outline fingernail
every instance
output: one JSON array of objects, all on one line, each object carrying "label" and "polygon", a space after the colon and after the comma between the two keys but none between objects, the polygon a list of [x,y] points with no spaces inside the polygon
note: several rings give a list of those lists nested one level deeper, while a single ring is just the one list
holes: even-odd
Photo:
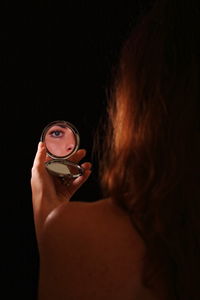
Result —
[{"label": "fingernail", "polygon": [[38,149],[43,149],[44,147],[44,143],[41,141],[39,141],[38,145]]}]

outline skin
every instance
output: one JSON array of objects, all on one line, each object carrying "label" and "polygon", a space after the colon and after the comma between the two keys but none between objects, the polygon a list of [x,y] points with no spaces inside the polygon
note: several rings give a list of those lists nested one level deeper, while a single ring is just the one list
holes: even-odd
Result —
[{"label": "skin", "polygon": [[56,126],[52,126],[47,132],[45,138],[45,142],[48,149],[51,153],[57,156],[64,156],[68,155],[72,152],[75,147],[75,138],[73,133],[71,129],[55,125]]},{"label": "skin", "polygon": [[[66,203],[70,200],[73,195],[88,178],[91,173],[91,162],[86,162],[80,165],[85,169],[84,175],[73,180],[69,186],[64,185],[58,178],[51,176],[48,172],[45,167],[44,162],[48,160],[46,152],[46,148],[44,142],[39,142],[37,152],[33,163],[31,180],[32,196],[33,207],[35,224],[37,237],[39,243],[42,232],[44,224],[47,218],[53,210]],[[86,155],[86,151],[84,149],[80,149],[74,154],[72,158],[74,162],[79,162]]]},{"label": "skin", "polygon": [[[112,199],[104,199],[92,202],[74,202],[70,200],[73,195],[89,177],[91,173],[91,163],[85,162],[81,166],[85,168],[84,175],[77,178],[67,186],[60,183],[60,181],[50,175],[45,168],[44,163],[46,160],[46,150],[44,145],[40,141],[33,165],[31,182],[34,217],[36,231],[40,257],[40,265],[38,295],[38,300],[91,300],[122,300],[161,300],[172,299],[167,296],[167,290],[162,281],[158,281],[156,294],[144,287],[141,280],[142,276],[143,260],[145,252],[145,246],[143,241],[133,226],[127,213],[117,206]],[[82,149],[75,154],[74,159],[78,162],[85,157],[86,151]]]}]

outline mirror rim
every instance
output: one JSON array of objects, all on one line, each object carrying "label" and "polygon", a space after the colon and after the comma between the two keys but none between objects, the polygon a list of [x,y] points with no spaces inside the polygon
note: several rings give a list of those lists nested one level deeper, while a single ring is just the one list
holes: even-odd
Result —
[{"label": "mirror rim", "polygon": [[71,123],[67,121],[63,120],[57,120],[52,122],[51,122],[46,125],[43,130],[41,136],[40,141],[44,142],[45,144],[45,138],[46,134],[51,127],[57,125],[63,125],[67,128],[71,129],[75,137],[75,140],[76,144],[74,148],[71,153],[68,154],[64,156],[57,156],[50,152],[46,146],[46,148],[48,156],[54,159],[59,159],[64,160],[70,157],[78,150],[80,143],[80,136],[78,131],[76,127]]}]

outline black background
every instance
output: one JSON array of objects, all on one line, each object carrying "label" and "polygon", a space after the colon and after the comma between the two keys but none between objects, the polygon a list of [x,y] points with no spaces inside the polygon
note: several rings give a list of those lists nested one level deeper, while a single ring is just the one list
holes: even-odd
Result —
[{"label": "black background", "polygon": [[[38,253],[33,220],[30,184],[30,171],[42,129],[49,122],[60,119],[72,122],[80,132],[81,146],[88,150],[86,160],[92,160],[91,155],[93,138],[98,121],[105,107],[106,91],[110,84],[113,68],[117,61],[121,45],[136,21],[138,16],[144,13],[148,5],[148,1],[111,2],[110,3],[79,1],[69,1],[61,2],[51,1],[1,2],[0,18],[1,22],[0,34],[1,48],[0,80],[1,88],[1,153],[1,164],[3,168],[1,179],[2,186],[1,201],[1,242],[2,253],[1,257],[3,282],[6,294],[3,299],[12,299],[14,294],[17,299],[35,299],[37,283],[38,261]],[[98,200],[101,195],[97,179],[97,168],[94,161],[93,172],[89,181],[78,191],[72,200],[89,201]]]}]

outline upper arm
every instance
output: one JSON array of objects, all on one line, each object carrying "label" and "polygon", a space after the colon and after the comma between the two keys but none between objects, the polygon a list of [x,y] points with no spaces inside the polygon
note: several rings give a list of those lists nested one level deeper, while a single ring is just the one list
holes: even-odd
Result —
[{"label": "upper arm", "polygon": [[69,233],[71,233],[68,225],[71,225],[68,218],[64,221],[62,214],[62,210],[58,210],[60,211],[55,211],[49,215],[45,222],[41,236],[39,248],[40,256],[39,281],[39,300],[45,300],[64,299],[64,295],[58,293],[63,291],[71,272],[69,262],[72,254],[74,250],[68,249],[74,246],[72,240],[73,235]]},{"label": "upper arm", "polygon": [[39,292],[39,300],[68,299],[86,299],[81,297],[90,293],[92,293],[91,282],[93,276],[99,272],[95,271],[96,267],[95,256],[91,257],[94,249],[88,249],[91,237],[90,233],[86,231],[88,219],[83,217],[83,212],[80,212],[78,205],[70,204],[65,208],[60,210],[50,216],[45,223],[40,245],[40,269]]}]

